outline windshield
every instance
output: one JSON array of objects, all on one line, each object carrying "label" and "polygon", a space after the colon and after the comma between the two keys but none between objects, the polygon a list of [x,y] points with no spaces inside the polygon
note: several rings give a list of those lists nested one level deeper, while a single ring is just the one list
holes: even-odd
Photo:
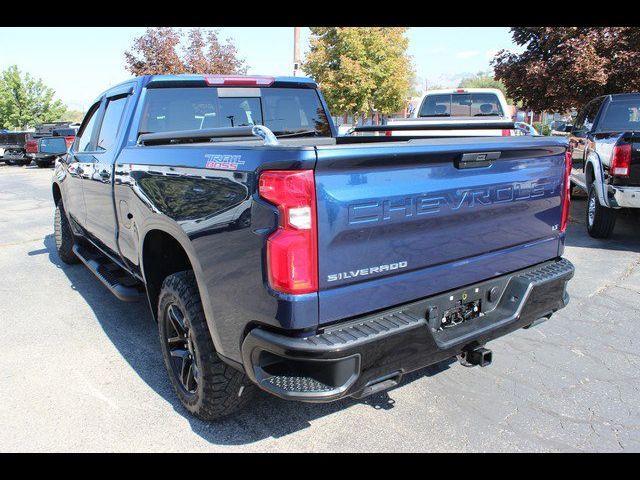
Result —
[{"label": "windshield", "polygon": [[257,125],[265,125],[278,136],[316,135],[331,136],[329,124],[316,90],[296,88],[221,88],[199,87],[197,88],[153,88],[148,90],[140,126],[139,133],[149,133],[188,130],[197,130],[209,128]]},{"label": "windshield", "polygon": [[467,117],[490,116],[503,116],[503,112],[497,95],[493,93],[457,93],[453,94],[434,94],[426,96],[421,106],[419,113],[419,117]]},{"label": "windshield", "polygon": [[636,98],[626,100],[610,102],[603,113],[602,118],[599,122],[598,127],[598,131],[607,131],[640,130],[640,98]]}]

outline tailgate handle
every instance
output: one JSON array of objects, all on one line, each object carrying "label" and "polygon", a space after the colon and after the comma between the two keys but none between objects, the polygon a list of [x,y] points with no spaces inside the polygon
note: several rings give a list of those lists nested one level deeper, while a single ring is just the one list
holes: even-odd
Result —
[{"label": "tailgate handle", "polygon": [[490,166],[494,160],[497,160],[500,156],[501,152],[475,152],[473,153],[466,153],[461,155],[455,162],[455,167],[460,169],[467,168],[477,168]]}]

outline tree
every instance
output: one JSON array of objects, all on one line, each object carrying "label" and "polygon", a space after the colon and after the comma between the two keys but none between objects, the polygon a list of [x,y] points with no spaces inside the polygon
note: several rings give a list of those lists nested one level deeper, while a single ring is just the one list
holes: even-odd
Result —
[{"label": "tree", "polygon": [[411,94],[414,75],[410,57],[406,53],[408,41],[405,36],[406,28],[394,27],[312,27],[311,32],[311,47],[303,62],[302,69],[317,81],[324,94],[332,112],[339,114],[352,113],[356,118],[367,114],[375,109],[384,115],[394,113],[404,107]]},{"label": "tree", "polygon": [[28,72],[23,76],[17,66],[13,65],[9,67],[0,74],[0,127],[22,129],[34,126],[39,123],[58,121],[67,109],[60,100],[54,100],[55,91],[44,85],[41,79],[34,79]]},{"label": "tree", "polygon": [[506,88],[503,83],[499,80],[495,79],[491,72],[479,72],[474,76],[467,77],[461,80],[459,84],[459,88],[495,88],[500,89],[506,96]]},{"label": "tree", "polygon": [[640,30],[634,27],[515,27],[511,29],[514,42],[526,49],[519,55],[501,49],[492,62],[497,79],[503,81],[512,98],[535,110],[565,111],[571,108],[579,108],[594,97],[605,94],[638,91],[640,87],[640,77],[637,73],[640,68]]},{"label": "tree", "polygon": [[459,84],[459,88],[490,88],[499,89],[503,94],[507,100],[507,104],[514,104],[516,103],[509,97],[506,86],[502,81],[495,78],[493,74],[490,72],[480,72],[475,76],[462,79]]},{"label": "tree", "polygon": [[60,120],[75,123],[81,123],[86,113],[86,112],[78,110],[68,110],[61,116]]},{"label": "tree", "polygon": [[206,46],[206,56],[208,63],[207,69],[205,73],[220,74],[245,74],[247,70],[244,60],[237,57],[237,49],[229,37],[225,44],[221,44],[218,39],[217,31],[208,31],[206,34],[207,41]]},{"label": "tree", "polygon": [[126,67],[133,75],[158,74],[179,74],[184,72],[184,65],[175,49],[180,43],[182,32],[169,27],[158,27],[156,28],[147,28],[145,34],[135,39],[133,44],[132,51],[126,51],[125,56],[127,63]]},{"label": "tree", "polygon": [[231,39],[227,39],[226,43],[220,43],[217,30],[204,31],[199,28],[191,29],[187,36],[187,46],[182,45],[184,33],[171,27],[148,28],[141,37],[135,39],[131,50],[125,51],[126,69],[134,75],[195,73],[202,74],[239,74],[247,72],[244,60],[237,58],[237,50]]},{"label": "tree", "polygon": [[188,35],[189,43],[186,49],[186,53],[184,59],[184,68],[186,73],[232,74],[242,74],[246,73],[247,68],[244,64],[244,60],[237,58],[237,50],[231,39],[227,39],[227,44],[220,44],[217,31],[208,31],[204,32],[199,28],[193,28]]}]

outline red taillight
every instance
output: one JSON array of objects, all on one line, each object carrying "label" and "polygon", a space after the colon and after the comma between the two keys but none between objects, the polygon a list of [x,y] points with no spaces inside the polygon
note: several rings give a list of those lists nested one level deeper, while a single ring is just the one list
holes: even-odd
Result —
[{"label": "red taillight", "polygon": [[611,175],[619,177],[628,177],[630,173],[630,168],[632,152],[631,144],[622,144],[614,147],[610,170]]},{"label": "red taillight", "polygon": [[502,135],[503,137],[507,136],[511,136],[511,130],[509,129],[502,129]]},{"label": "red taillight", "polygon": [[561,221],[560,230],[563,234],[565,232],[568,224],[570,203],[570,195],[571,191],[570,178],[572,167],[572,154],[570,150],[567,150],[565,154],[565,168],[563,196],[562,201],[562,216]]},{"label": "red taillight", "polygon": [[75,136],[65,136],[65,140],[67,149],[69,149],[73,143],[75,138]]},{"label": "red taillight", "polygon": [[260,86],[267,87],[274,83],[274,77],[264,76],[253,76],[249,77],[245,76],[221,75],[205,75],[204,79],[207,84],[211,86]]},{"label": "red taillight", "polygon": [[28,140],[25,144],[25,149],[26,153],[37,153],[38,151],[38,142],[35,140]]},{"label": "red taillight", "polygon": [[464,89],[459,89],[461,88],[457,89],[454,91],[457,93],[464,93],[467,91]]},{"label": "red taillight", "polygon": [[390,130],[386,130],[384,133],[384,135],[389,137],[392,136],[392,131]]},{"label": "red taillight", "polygon": [[267,239],[267,262],[269,283],[273,289],[284,293],[299,294],[315,292],[318,288],[317,241],[315,184],[313,170],[262,171],[259,182],[259,193],[261,197],[277,206],[280,214],[280,223],[278,229]]}]

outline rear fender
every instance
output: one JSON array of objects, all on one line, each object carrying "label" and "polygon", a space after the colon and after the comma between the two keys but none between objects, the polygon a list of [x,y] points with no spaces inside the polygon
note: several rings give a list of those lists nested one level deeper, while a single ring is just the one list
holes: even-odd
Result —
[{"label": "rear fender", "polygon": [[[210,300],[208,290],[202,281],[203,275],[202,267],[196,256],[191,242],[185,233],[176,222],[171,219],[164,217],[155,217],[151,222],[147,222],[141,238],[143,238],[140,249],[140,264],[142,267],[142,274],[144,278],[145,267],[143,259],[144,243],[147,239],[149,233],[156,230],[161,231],[167,234],[177,241],[186,254],[193,270],[196,279],[204,313],[210,334],[217,352],[223,352],[223,345],[216,327]],[[147,291],[147,297],[153,316],[157,321],[157,305],[152,305]]]},{"label": "rear fender", "polygon": [[599,201],[601,205],[611,208],[610,203],[607,197],[604,179],[604,174],[599,156],[597,153],[593,151],[589,153],[585,167],[585,174],[587,171],[589,166],[591,166],[593,170],[594,178],[593,184]]}]

